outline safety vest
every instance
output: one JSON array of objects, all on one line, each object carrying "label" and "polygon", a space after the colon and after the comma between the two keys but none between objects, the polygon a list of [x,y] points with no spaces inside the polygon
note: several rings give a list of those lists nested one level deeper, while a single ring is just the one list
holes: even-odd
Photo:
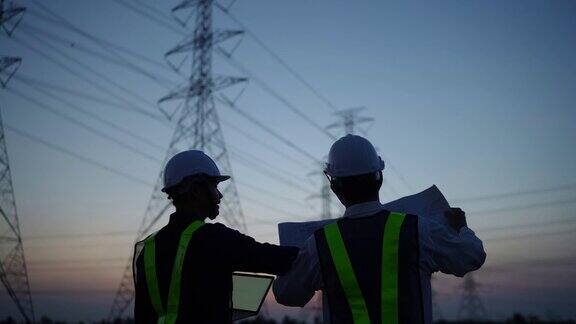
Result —
[{"label": "safety vest", "polygon": [[204,222],[198,220],[191,223],[181,234],[170,280],[168,294],[166,303],[167,307],[165,308],[160,295],[159,282],[156,271],[155,244],[155,233],[149,236],[144,243],[144,269],[148,291],[153,307],[158,317],[157,324],[172,324],[176,322],[178,316],[180,300],[181,279],[183,264],[187,249],[190,241],[193,235],[198,229],[204,225]]},{"label": "safety vest", "polygon": [[315,232],[315,237],[323,278],[323,289],[329,303],[331,323],[350,323],[413,324],[424,323],[422,294],[419,267],[418,218],[414,215],[384,211],[372,216],[357,218],[342,218]]}]

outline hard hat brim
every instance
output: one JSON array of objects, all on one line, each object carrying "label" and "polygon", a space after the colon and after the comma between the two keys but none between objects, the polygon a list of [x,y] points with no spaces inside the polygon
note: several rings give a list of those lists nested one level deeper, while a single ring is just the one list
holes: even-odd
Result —
[{"label": "hard hat brim", "polygon": [[[209,178],[211,178],[215,180],[219,183],[230,179],[232,177],[225,175],[221,175],[219,176],[209,176]],[[175,186],[166,187],[164,187],[160,190],[165,193],[171,188],[176,186],[178,185],[174,185]]]},{"label": "hard hat brim", "polygon": [[230,179],[231,177],[232,176],[223,175],[219,176],[213,177],[214,178],[219,182],[222,182]]}]

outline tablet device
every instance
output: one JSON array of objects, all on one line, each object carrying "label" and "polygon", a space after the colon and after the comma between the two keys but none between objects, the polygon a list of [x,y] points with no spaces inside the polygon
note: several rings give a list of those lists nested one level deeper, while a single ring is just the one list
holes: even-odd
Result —
[{"label": "tablet device", "polygon": [[233,308],[233,320],[238,320],[252,316],[257,315],[272,284],[274,277],[269,275],[235,272],[233,275],[233,292],[232,296]]}]

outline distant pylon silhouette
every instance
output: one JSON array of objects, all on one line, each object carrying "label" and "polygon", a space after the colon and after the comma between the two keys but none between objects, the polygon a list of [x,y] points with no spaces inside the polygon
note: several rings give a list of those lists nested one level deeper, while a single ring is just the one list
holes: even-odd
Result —
[{"label": "distant pylon silhouette", "polygon": [[[26,323],[33,323],[35,319],[28,275],[14,193],[2,117],[0,112],[0,232],[0,280]],[[25,8],[21,7],[15,7],[12,2],[8,8],[4,0],[0,0],[0,28],[10,37],[22,18]],[[12,77],[21,64],[21,59],[16,57],[1,56],[0,61],[0,87],[5,88]]]},{"label": "distant pylon silhouette", "polygon": [[0,28],[10,37],[13,33],[16,28],[21,21],[26,10],[26,8],[17,6],[16,7],[12,1],[8,6],[5,0],[0,0]]},{"label": "distant pylon silhouette", "polygon": [[431,280],[431,289],[432,311],[432,317],[434,321],[436,321],[444,318],[444,316],[440,306],[438,302],[438,293],[436,289],[434,288],[434,284],[437,280],[437,278],[432,273]]},{"label": "distant pylon silhouette", "polygon": [[0,280],[26,322],[31,324],[35,320],[32,300],[20,229],[15,201],[4,130],[0,112],[0,212],[3,217],[0,217]]},{"label": "distant pylon silhouette", "polygon": [[[245,78],[214,76],[212,72],[212,49],[214,44],[239,34],[237,31],[212,31],[212,18],[213,0],[184,0],[172,9],[172,14],[179,24],[186,25],[191,18],[195,16],[194,33],[165,54],[166,60],[178,72],[186,61],[191,61],[193,72],[186,83],[159,100],[160,109],[169,119],[176,121],[176,127],[166,155],[165,161],[178,152],[189,149],[199,149],[204,151],[215,160],[223,174],[232,175],[229,159],[213,97],[214,92],[244,81]],[[152,231],[154,226],[170,207],[171,203],[166,199],[166,195],[160,191],[163,185],[163,173],[161,170],[138,231],[137,241],[143,239]],[[246,231],[246,226],[235,184],[233,179],[221,183],[220,190],[224,197],[220,206],[222,219],[232,227]],[[110,320],[121,317],[132,302],[134,295],[134,287],[132,273],[132,259],[130,258],[114,300],[109,316]],[[179,55],[191,56],[191,60],[185,58],[180,60],[175,57]],[[179,102],[171,108],[166,107],[169,103]]]},{"label": "distant pylon silhouette", "polygon": [[309,199],[319,199],[321,202],[321,212],[320,219],[331,219],[333,216],[331,210],[332,198],[332,194],[330,184],[325,176],[323,172],[325,167],[325,163],[319,163],[319,171],[310,172],[309,176],[319,176],[321,183],[320,190],[320,194],[314,194],[307,197]]},{"label": "distant pylon silhouette", "polygon": [[22,61],[21,58],[16,57],[4,56],[0,56],[0,87],[5,88],[12,77],[20,66]]},{"label": "distant pylon silhouette", "polygon": [[326,127],[327,130],[337,129],[341,129],[344,131],[344,135],[349,134],[355,134],[356,130],[360,130],[364,135],[367,131],[367,129],[362,129],[358,127],[359,125],[369,123],[374,121],[374,118],[360,116],[360,114],[366,107],[356,107],[352,108],[340,110],[334,113],[340,120]]},{"label": "distant pylon silhouette", "polygon": [[478,285],[474,279],[473,273],[468,273],[464,278],[463,288],[463,292],[459,309],[458,314],[458,318],[461,320],[485,320],[487,317],[487,313],[481,300],[478,291]]}]

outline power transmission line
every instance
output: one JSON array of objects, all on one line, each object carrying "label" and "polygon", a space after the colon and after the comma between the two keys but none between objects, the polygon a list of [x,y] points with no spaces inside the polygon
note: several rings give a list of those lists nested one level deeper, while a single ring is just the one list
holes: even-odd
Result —
[{"label": "power transmission line", "polygon": [[[29,97],[18,91],[12,90],[16,94],[37,105],[41,108],[55,114],[76,125],[96,134],[97,135],[131,150],[145,157],[157,162],[160,160],[124,143],[106,134],[67,115],[60,112],[54,108]],[[270,177],[275,180],[281,180],[283,176],[266,171],[261,168],[257,168],[252,164],[248,162],[246,165],[261,173]],[[298,189],[308,192],[305,188],[295,184],[288,179],[284,179],[282,183],[291,185]],[[147,141],[143,141],[147,144],[157,149],[162,149],[161,145]],[[125,132],[129,132],[129,131],[116,125],[106,121],[107,124]],[[97,115],[93,115],[88,111],[82,110],[81,108],[74,106],[76,108],[81,109],[82,112],[88,113],[92,117],[97,117]],[[241,156],[236,156],[242,159],[242,155],[246,155],[248,153],[243,153],[237,152]],[[260,164],[266,161],[259,160]],[[136,136],[130,132],[131,136]],[[142,140],[142,138],[137,137],[138,139]],[[63,99],[55,97],[61,100]]]},{"label": "power transmission line", "polygon": [[512,191],[500,193],[475,196],[462,198],[458,198],[453,201],[458,203],[467,202],[472,202],[490,200],[502,199],[512,197],[522,196],[527,195],[547,193],[551,193],[561,191],[567,191],[576,190],[576,183],[572,183],[570,184],[560,185],[556,186],[539,188],[535,188],[526,190],[516,191]]},{"label": "power transmission line", "polygon": [[135,13],[148,19],[153,21],[159,25],[171,31],[186,37],[186,33],[181,29],[176,27],[178,25],[174,25],[162,19],[160,19],[149,13],[143,10],[138,7],[144,5],[143,1],[141,1],[136,5],[129,4],[128,1],[117,0],[113,0],[118,4],[130,10]]},{"label": "power transmission line", "polygon": [[121,45],[115,44],[98,37],[76,26],[62,16],[51,10],[40,2],[35,0],[32,0],[35,4],[54,18],[51,18],[37,12],[35,10],[31,11],[31,14],[38,18],[42,19],[57,26],[71,31],[82,36],[96,44],[104,50],[115,56],[121,60],[126,60],[123,56],[118,53],[119,52],[130,55],[133,57],[160,67],[164,69],[170,70],[167,66],[145,56],[139,53],[129,49]]},{"label": "power transmission line", "polygon": [[127,60],[122,60],[96,51],[74,40],[67,39],[55,34],[49,32],[44,29],[28,24],[24,24],[22,27],[26,33],[27,30],[29,35],[32,33],[42,35],[44,38],[49,39],[54,43],[59,43],[69,49],[72,49],[89,55],[127,70],[137,73],[154,81],[159,85],[168,88],[177,84],[175,81],[157,75]]},{"label": "power transmission line", "polygon": [[226,125],[227,128],[232,129],[236,132],[251,140],[251,141],[280,156],[287,160],[291,161],[299,166],[305,168],[310,167],[303,162],[295,158],[291,155],[281,150],[277,149],[273,146],[263,141],[257,137],[249,133],[229,122],[223,119],[221,122],[222,124]]},{"label": "power transmission line", "polygon": [[299,81],[309,90],[325,104],[328,108],[335,111],[338,108],[330,100],[314,87],[307,81],[293,68],[289,64],[267,45],[252,31],[248,28],[238,19],[226,8],[220,4],[216,2],[216,6],[223,12],[231,18],[235,23],[239,25],[242,30],[248,35],[262,48],[283,67],[294,77]]},{"label": "power transmission line", "polygon": [[470,212],[470,214],[474,216],[486,214],[496,214],[502,212],[506,212],[536,208],[540,208],[553,206],[575,204],[576,202],[576,197],[571,199],[565,199],[546,202],[541,202],[537,203],[520,205],[500,208],[484,210]]},{"label": "power transmission line", "polygon": [[64,113],[48,105],[30,97],[19,91],[10,88],[10,92],[11,92],[24,99],[34,104],[38,107],[55,115],[56,115],[65,120],[100,137],[118,145],[151,161],[156,162],[161,162],[161,160],[156,157],[145,152],[131,145],[127,144],[104,132],[83,122]]},{"label": "power transmission line", "polygon": [[[43,235],[27,236],[23,237],[27,240],[45,240],[64,239],[91,238],[98,237],[121,236],[134,236],[136,233],[133,231],[110,231],[106,232],[70,233],[58,233],[60,234]],[[121,259],[124,261],[126,259]]]},{"label": "power transmission line", "polygon": [[73,258],[69,259],[45,259],[35,260],[29,263],[29,264],[38,266],[43,265],[51,265],[68,264],[72,263],[73,264],[90,263],[99,262],[97,263],[116,262],[123,262],[126,260],[123,258]]},{"label": "power transmission line", "polygon": [[38,92],[43,94],[48,97],[60,102],[72,109],[90,117],[90,118],[118,131],[135,139],[158,150],[164,151],[163,146],[154,142],[149,139],[137,134],[126,128],[108,119],[104,118],[88,109],[86,109],[77,105],[42,88],[24,83]]},{"label": "power transmission line", "polygon": [[514,224],[503,226],[499,226],[484,228],[475,228],[475,231],[480,232],[500,231],[504,230],[529,228],[538,227],[538,228],[552,226],[567,224],[572,224],[576,223],[576,219],[561,219],[557,220],[553,220],[541,222],[526,223],[520,224]]},{"label": "power transmission line", "polygon": [[312,155],[295,144],[291,141],[282,136],[272,129],[248,113],[244,110],[239,109],[236,104],[223,94],[215,98],[221,102],[225,104],[224,105],[240,115],[252,123],[256,125],[289,147],[293,149],[314,162],[318,162],[317,158]]},{"label": "power transmission line", "polygon": [[15,40],[33,52],[43,57],[49,61],[73,75],[78,78],[84,81],[95,88],[108,95],[116,99],[121,101],[127,105],[132,107],[133,110],[141,111],[146,114],[146,113],[151,113],[135,105],[127,100],[123,97],[111,91],[98,83],[66,65],[66,64],[59,61],[51,56],[44,53],[35,47],[21,40]]},{"label": "power transmission line", "polygon": [[298,116],[311,125],[315,129],[329,137],[330,139],[335,140],[336,138],[324,128],[313,120],[308,116],[299,108],[289,101],[266,83],[259,78],[253,73],[243,66],[241,63],[234,59],[225,50],[220,47],[219,46],[216,52],[226,59],[231,65],[247,76],[262,89],[270,95],[275,98],[291,111]]},{"label": "power transmission line", "polygon": [[76,153],[65,148],[59,145],[49,142],[44,139],[12,126],[5,124],[6,129],[11,131],[18,135],[47,147],[53,150],[69,156],[74,158],[78,160],[91,165],[108,172],[132,181],[132,182],[148,186],[152,186],[153,184],[134,176],[119,170],[97,161]]},{"label": "power transmission line", "polygon": [[[139,94],[131,90],[120,84],[113,79],[102,73],[90,66],[80,61],[64,52],[58,48],[49,43],[45,41],[41,38],[33,34],[30,34],[31,37],[36,39],[36,42],[41,44],[55,52],[65,59],[74,63],[78,66],[92,75],[97,77],[103,81],[119,89],[124,93],[136,99],[142,103],[149,106],[153,109],[157,107]],[[22,44],[27,47],[44,56],[44,57],[48,57],[47,55],[33,46],[19,39],[17,42]],[[67,70],[68,71],[72,70],[69,67]],[[52,59],[53,63],[56,60]],[[62,66],[59,63],[58,66]]]},{"label": "power transmission line", "polygon": [[236,157],[237,161],[246,166],[252,168],[259,173],[266,175],[272,179],[280,182],[286,185],[288,185],[305,193],[310,193],[310,190],[307,188],[290,180],[290,179],[276,173],[277,172],[272,172],[264,168],[254,168],[254,165],[248,160],[236,154],[231,155]]},{"label": "power transmission line", "polygon": [[[129,150],[155,162],[160,162],[160,160],[154,156],[144,152],[109,135],[99,130],[65,114],[46,104],[25,95],[21,92],[14,90],[10,90],[19,96],[33,103],[39,107],[60,117],[82,128]],[[105,120],[103,120],[96,115],[93,114],[74,105],[73,108],[89,114],[91,117],[104,122],[108,125],[114,128],[130,135],[157,149],[162,150],[161,146],[155,143],[148,141],[124,128]],[[261,168],[257,168],[249,160],[246,165],[258,172],[271,177],[273,179],[278,181],[283,179],[282,183],[290,185],[298,189],[308,192],[306,188],[296,184],[282,175],[276,174]],[[244,160],[247,155],[252,161],[257,160],[257,162],[276,170],[266,162],[254,156],[250,156],[247,152],[237,152],[233,154],[237,157]],[[58,98],[56,99],[62,101],[62,99]],[[292,175],[293,178],[298,176]]]},{"label": "power transmission line", "polygon": [[133,113],[137,113],[148,118],[162,123],[163,126],[167,126],[169,123],[161,116],[140,108],[131,104],[126,105],[96,96],[89,93],[46,82],[27,76],[23,72],[13,78],[29,85],[32,85],[53,91],[61,93],[98,103],[110,108],[121,109],[121,110]]},{"label": "power transmission line", "polygon": [[281,177],[285,176],[289,176],[290,178],[304,183],[309,181],[300,175],[290,171],[281,169],[276,165],[250,153],[241,150],[235,147],[230,147],[230,149],[234,155],[239,156],[247,160],[251,160],[251,163],[256,165],[257,164],[272,171],[273,172],[278,173]]},{"label": "power transmission line", "polygon": [[520,239],[528,238],[547,237],[551,236],[570,235],[576,234],[576,228],[572,229],[566,229],[557,231],[540,233],[529,233],[517,235],[509,235],[501,237],[485,238],[482,240],[485,242],[493,242],[506,241]]},{"label": "power transmission line", "polygon": [[[303,217],[301,215],[285,211],[270,205],[262,202],[258,200],[243,196],[242,199],[249,201],[255,204],[266,208],[275,211],[280,214],[287,216],[289,219],[294,220],[309,221],[310,219],[311,218]],[[260,221],[265,221],[260,218],[255,217],[251,216],[248,216]],[[270,219],[272,220],[267,220],[276,223],[277,224],[277,220]]]},{"label": "power transmission line", "polygon": [[[332,139],[336,138],[303,113],[300,109],[296,107],[265,83],[248,70],[237,61],[232,58],[226,51],[219,47],[217,52],[218,52],[233,65],[247,75],[251,76],[261,88],[277,99],[292,111],[312,125],[313,127],[327,135]],[[310,90],[323,101],[330,106],[330,102],[305,80],[293,69],[267,46],[252,32],[248,32],[258,43],[282,65],[306,86]],[[391,170],[410,191],[413,189],[405,178],[390,161],[391,160],[383,156],[386,160]],[[218,7],[229,15],[231,15],[229,11],[221,5],[217,4]],[[157,23],[160,23],[150,15],[143,15],[147,18]],[[235,17],[231,17],[240,25],[242,25]],[[157,10],[149,8],[157,14],[160,14]],[[334,105],[331,107],[335,109]]]},{"label": "power transmission line", "polygon": [[[123,177],[139,184],[143,184],[147,186],[152,186],[153,184],[114,168],[76,153],[56,144],[47,141],[43,139],[19,129],[9,125],[5,125],[6,129],[10,130],[18,135],[45,146],[51,149],[72,157],[80,161],[91,165],[116,175]],[[250,198],[243,196],[243,199],[254,202],[260,206],[270,209],[291,217],[301,218],[301,216],[299,215],[288,213],[277,208]],[[107,236],[111,233],[95,233],[86,235],[82,234],[76,235],[71,235],[72,237],[85,236]],[[91,245],[82,245],[80,246],[73,246],[76,247],[88,247]],[[118,246],[125,246],[125,244],[119,244]],[[99,244],[94,246],[100,246]]]},{"label": "power transmission line", "polygon": [[241,186],[245,187],[264,194],[268,197],[275,197],[280,200],[282,200],[289,203],[299,205],[306,208],[311,208],[312,206],[306,204],[301,201],[297,200],[293,198],[280,195],[263,188],[261,188],[252,184],[237,180],[236,182]]}]

